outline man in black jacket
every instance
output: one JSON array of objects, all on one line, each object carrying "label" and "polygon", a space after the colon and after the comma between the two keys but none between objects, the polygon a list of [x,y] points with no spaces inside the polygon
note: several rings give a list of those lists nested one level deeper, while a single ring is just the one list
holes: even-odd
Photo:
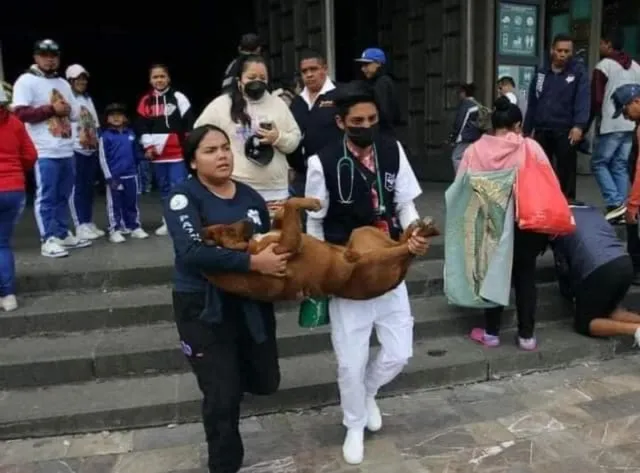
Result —
[{"label": "man in black jacket", "polygon": [[379,111],[380,131],[393,134],[394,127],[398,125],[400,121],[400,112],[395,85],[392,79],[385,70],[386,58],[385,52],[378,48],[369,48],[364,50],[361,56],[354,60],[361,65],[361,70],[368,82],[373,87],[374,97]]},{"label": "man in black jacket", "polygon": [[238,47],[239,55],[228,66],[225,71],[222,86],[222,94],[233,84],[233,79],[239,76],[243,58],[250,55],[260,55],[262,52],[262,47],[260,37],[254,33],[247,33],[242,36]]},{"label": "man in black jacket", "polygon": [[292,183],[293,193],[297,196],[304,196],[304,187],[306,176],[306,163],[308,158],[318,153],[323,147],[340,139],[342,134],[336,123],[336,110],[334,102],[337,90],[335,85],[329,77],[326,61],[323,55],[314,51],[306,51],[302,56],[299,65],[304,87],[301,93],[292,100],[291,110],[302,134],[302,140],[297,150],[288,157],[289,165],[294,173]]}]

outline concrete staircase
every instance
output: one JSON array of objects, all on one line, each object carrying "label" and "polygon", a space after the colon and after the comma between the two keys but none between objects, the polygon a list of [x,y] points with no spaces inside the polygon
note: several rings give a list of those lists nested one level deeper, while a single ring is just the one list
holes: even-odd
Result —
[{"label": "concrete staircase", "polygon": [[[172,321],[170,278],[172,269],[172,252],[168,238],[153,238],[145,242],[133,241],[114,246],[103,241],[60,260],[43,259],[34,250],[20,253],[18,267],[21,309],[0,316],[0,439],[141,427],[199,420],[200,393],[179,348],[177,334]],[[514,321],[512,309],[505,313],[503,346],[489,351],[467,340],[465,335],[474,324],[481,323],[481,312],[449,306],[442,293],[443,248],[441,243],[433,247],[426,259],[415,262],[407,279],[415,320],[415,354],[405,372],[385,390],[385,394],[485,380],[502,375],[555,368],[579,361],[608,358],[631,348],[631,340],[593,340],[572,333],[569,311],[556,289],[550,253],[542,257],[539,264],[538,352],[527,353],[517,350],[512,342]],[[278,334],[281,357],[282,384],[278,394],[266,397],[249,397],[244,406],[244,415],[262,414],[281,410],[318,406],[336,402],[335,365],[327,329],[308,330],[297,327],[297,308],[292,304],[278,305]],[[632,291],[628,297],[631,306],[640,302],[640,292]]]}]

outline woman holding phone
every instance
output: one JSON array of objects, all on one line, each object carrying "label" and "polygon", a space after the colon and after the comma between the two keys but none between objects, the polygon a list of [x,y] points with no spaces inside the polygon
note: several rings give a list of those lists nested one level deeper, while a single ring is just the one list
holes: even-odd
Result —
[{"label": "woman holding phone", "polygon": [[278,97],[271,95],[268,90],[268,70],[264,59],[259,56],[248,56],[243,60],[239,76],[235,78],[235,84],[230,90],[212,101],[204,110],[195,123],[195,127],[207,124],[218,126],[229,135],[235,160],[233,179],[248,185],[257,191],[267,203],[271,215],[289,197],[288,184],[288,166],[286,155],[294,151],[297,147],[301,139],[300,129],[286,104]]}]

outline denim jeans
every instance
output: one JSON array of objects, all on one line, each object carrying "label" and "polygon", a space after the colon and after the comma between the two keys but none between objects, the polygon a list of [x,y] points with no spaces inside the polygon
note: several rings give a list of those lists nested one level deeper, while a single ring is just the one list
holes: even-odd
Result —
[{"label": "denim jeans", "polygon": [[599,135],[594,152],[592,156],[591,167],[607,207],[616,207],[624,203],[627,197],[629,186],[628,162],[633,140],[633,132],[618,132]]},{"label": "denim jeans", "polygon": [[4,191],[0,193],[0,297],[15,294],[15,263],[13,251],[11,247],[11,241],[15,227],[20,216],[24,210],[26,195],[24,191]]}]

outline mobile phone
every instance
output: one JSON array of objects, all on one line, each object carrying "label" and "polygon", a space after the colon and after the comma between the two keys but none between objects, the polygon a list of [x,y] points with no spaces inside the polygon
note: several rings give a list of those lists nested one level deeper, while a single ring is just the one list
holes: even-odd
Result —
[{"label": "mobile phone", "polygon": [[267,130],[271,130],[273,128],[273,124],[270,122],[260,122],[259,124],[260,128]]}]

